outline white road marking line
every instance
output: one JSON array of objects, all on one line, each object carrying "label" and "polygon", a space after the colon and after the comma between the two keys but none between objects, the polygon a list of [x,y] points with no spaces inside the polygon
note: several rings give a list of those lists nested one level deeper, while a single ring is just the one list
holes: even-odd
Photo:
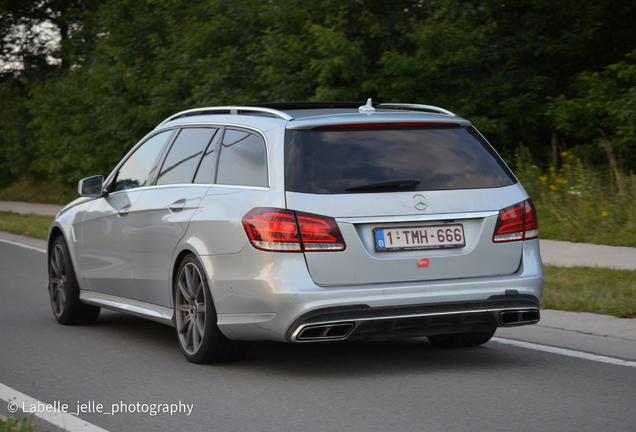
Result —
[{"label": "white road marking line", "polygon": [[[59,427],[69,432],[108,432],[106,430],[85,421],[80,418],[64,412],[59,411],[57,412],[26,412],[26,414],[32,414],[47,422]],[[47,405],[47,404],[36,399],[32,398],[5,385],[0,383],[0,400],[5,401],[8,405],[12,403],[17,404],[19,412],[23,412],[22,407],[25,406],[30,407],[34,405],[42,404]]]},{"label": "white road marking line", "polygon": [[37,251],[40,252],[47,253],[46,249],[41,248],[29,245],[22,243],[20,243],[4,239],[0,239],[0,242],[6,243]]},{"label": "white road marking line", "polygon": [[491,340],[499,343],[550,353],[599,362],[608,364],[631,367],[636,367],[636,362],[598,355],[583,352],[543,345],[502,338],[493,337]]}]

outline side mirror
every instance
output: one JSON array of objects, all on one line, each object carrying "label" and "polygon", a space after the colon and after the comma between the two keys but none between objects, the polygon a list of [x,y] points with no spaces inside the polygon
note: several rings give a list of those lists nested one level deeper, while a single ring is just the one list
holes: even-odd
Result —
[{"label": "side mirror", "polygon": [[102,194],[104,177],[101,175],[97,175],[80,180],[78,184],[78,194],[82,197],[100,197]]}]

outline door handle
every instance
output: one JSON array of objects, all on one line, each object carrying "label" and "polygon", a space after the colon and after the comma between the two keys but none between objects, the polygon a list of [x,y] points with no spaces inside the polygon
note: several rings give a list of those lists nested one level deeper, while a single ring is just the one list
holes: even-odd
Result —
[{"label": "door handle", "polygon": [[179,212],[184,208],[186,201],[185,199],[180,199],[172,204],[168,207],[171,212],[175,213]]}]

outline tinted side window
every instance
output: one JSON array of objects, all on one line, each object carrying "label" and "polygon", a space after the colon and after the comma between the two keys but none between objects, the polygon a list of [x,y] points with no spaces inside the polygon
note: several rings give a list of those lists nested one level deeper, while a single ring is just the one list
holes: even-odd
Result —
[{"label": "tinted side window", "polygon": [[[474,128],[451,127],[405,128],[344,129],[300,131],[287,130],[285,148],[285,182],[287,191],[336,194],[346,193],[445,190],[504,187],[515,183],[515,178],[492,148]],[[400,182],[411,181],[417,184],[410,187],[402,186]],[[374,187],[391,182],[399,182],[396,186]]]},{"label": "tinted side window", "polygon": [[206,149],[198,169],[195,178],[194,183],[214,183],[216,172],[219,140],[223,134],[221,129],[214,137],[212,141]]},{"label": "tinted side window", "polygon": [[227,129],[224,136],[221,148],[219,162],[217,178],[217,183],[222,184],[268,187],[267,168],[267,161],[264,141],[257,135],[249,132]]},{"label": "tinted side window", "polygon": [[191,183],[204,152],[217,130],[212,128],[187,128],[181,130],[178,136],[172,146],[164,162],[156,183],[157,184]]},{"label": "tinted side window", "polygon": [[159,155],[164,145],[174,131],[170,130],[158,134],[150,138],[135,151],[122,166],[116,174],[114,191],[146,186],[151,173]]}]

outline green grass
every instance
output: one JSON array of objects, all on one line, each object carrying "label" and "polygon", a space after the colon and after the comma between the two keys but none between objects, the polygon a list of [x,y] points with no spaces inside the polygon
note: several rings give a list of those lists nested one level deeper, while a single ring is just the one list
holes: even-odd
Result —
[{"label": "green grass", "polygon": [[39,203],[59,204],[61,205],[66,204],[78,197],[77,189],[72,187],[63,186],[50,182],[37,182],[27,179],[23,179],[13,184],[0,190],[0,201],[13,201]]},{"label": "green grass", "polygon": [[588,166],[571,154],[564,151],[561,155],[564,162],[560,168],[544,171],[535,166],[527,149],[519,146],[516,159],[515,173],[532,199],[538,212],[540,237],[546,239],[606,245],[636,247],[636,174],[620,175],[618,181],[615,174],[603,173]]},{"label": "green grass", "polygon": [[31,214],[20,214],[7,211],[0,211],[0,231],[8,232],[14,234],[26,236],[41,239],[46,239],[47,237],[49,227],[54,219],[54,216],[47,216]]},{"label": "green grass", "polygon": [[587,312],[612,315],[623,318],[636,317],[636,271],[586,267],[559,267],[544,265],[545,285],[542,303],[543,308],[568,311]]},{"label": "green grass", "polygon": [[5,420],[0,419],[0,432],[32,432],[41,431],[41,430],[32,425],[31,421],[27,419],[18,420],[10,417]]}]

